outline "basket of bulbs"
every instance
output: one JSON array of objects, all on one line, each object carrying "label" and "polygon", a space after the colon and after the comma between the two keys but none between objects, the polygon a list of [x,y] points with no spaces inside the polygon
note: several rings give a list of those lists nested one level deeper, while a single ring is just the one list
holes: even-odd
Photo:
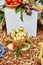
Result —
[{"label": "basket of bulbs", "polygon": [[10,34],[11,40],[14,44],[15,45],[17,46],[22,44],[26,42],[27,38],[28,38],[27,33],[23,27],[19,27],[18,29],[14,30],[12,30]]},{"label": "basket of bulbs", "polygon": [[20,5],[21,4],[21,0],[5,0],[5,5],[9,8],[14,8]]}]

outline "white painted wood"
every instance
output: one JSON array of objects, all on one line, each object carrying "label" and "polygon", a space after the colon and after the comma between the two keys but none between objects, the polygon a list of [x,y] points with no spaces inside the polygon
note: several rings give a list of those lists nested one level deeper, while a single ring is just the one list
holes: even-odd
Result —
[{"label": "white painted wood", "polygon": [[0,5],[3,5],[5,2],[5,0],[0,0]]},{"label": "white painted wood", "polygon": [[16,14],[14,9],[5,8],[5,10],[4,8],[5,14],[6,23],[7,31],[8,35],[10,33],[12,29],[15,29],[21,26],[23,26],[26,30],[28,32],[29,36],[36,36],[37,32],[37,12],[36,11],[32,11],[32,15],[30,16],[26,15],[26,13],[24,11],[23,16],[24,21],[22,22],[20,18],[20,12],[19,12]]}]

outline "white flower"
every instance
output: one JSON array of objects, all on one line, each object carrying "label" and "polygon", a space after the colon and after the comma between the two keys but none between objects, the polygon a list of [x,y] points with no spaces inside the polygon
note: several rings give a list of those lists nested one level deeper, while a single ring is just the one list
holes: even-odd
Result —
[{"label": "white flower", "polygon": [[25,4],[29,2],[29,0],[23,0],[22,3]]}]

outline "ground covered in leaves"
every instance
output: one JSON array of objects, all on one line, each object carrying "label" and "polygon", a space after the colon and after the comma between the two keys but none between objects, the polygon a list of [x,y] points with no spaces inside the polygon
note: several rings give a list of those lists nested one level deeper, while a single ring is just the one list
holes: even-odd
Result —
[{"label": "ground covered in leaves", "polygon": [[2,58],[0,58],[0,65],[40,65],[38,61],[38,58],[37,58],[40,51],[40,46],[38,44],[39,42],[43,42],[43,29],[39,27],[38,30],[37,36],[35,37],[33,37],[29,38],[33,41],[32,42],[30,45],[30,49],[27,51],[21,53],[18,57],[14,56],[13,52],[7,49],[6,44],[4,44],[3,40],[6,36],[6,31],[4,29],[1,33],[0,31],[0,44],[3,44],[6,50],[6,51]]}]

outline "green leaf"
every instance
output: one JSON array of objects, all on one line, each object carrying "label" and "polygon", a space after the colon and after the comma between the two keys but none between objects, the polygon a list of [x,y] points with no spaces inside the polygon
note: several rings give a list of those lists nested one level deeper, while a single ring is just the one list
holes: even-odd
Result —
[{"label": "green leaf", "polygon": [[40,3],[43,4],[43,0],[39,0]]},{"label": "green leaf", "polygon": [[16,47],[18,48],[17,51],[14,51],[14,55],[19,56],[21,54],[22,50],[21,46]]},{"label": "green leaf", "polygon": [[20,7],[17,7],[15,10],[16,13],[20,11]]},{"label": "green leaf", "polygon": [[17,13],[21,10],[21,5],[19,5],[15,10],[16,14]]},{"label": "green leaf", "polygon": [[4,4],[0,6],[0,7],[5,8],[7,6]]},{"label": "green leaf", "polygon": [[20,18],[23,22],[23,13],[26,9],[21,5],[19,5],[15,10],[15,11],[17,14],[20,10],[21,14]]},{"label": "green leaf", "polygon": [[33,41],[29,38],[28,37],[27,42],[31,43]]},{"label": "green leaf", "polygon": [[24,48],[24,47],[28,48],[28,44],[22,44],[21,47]]},{"label": "green leaf", "polygon": [[20,18],[23,22],[23,11],[21,9],[21,14]]},{"label": "green leaf", "polygon": [[29,46],[28,44],[25,45],[27,49]]},{"label": "green leaf", "polygon": [[8,38],[6,37],[4,41],[7,43],[10,42]]},{"label": "green leaf", "polygon": [[3,7],[4,8],[7,6],[4,4]]},{"label": "green leaf", "polygon": [[0,10],[0,23],[1,23],[4,16],[4,12]]},{"label": "green leaf", "polygon": [[42,20],[43,18],[43,12],[42,10],[41,14]]},{"label": "green leaf", "polygon": [[31,2],[31,4],[36,4],[36,2]]},{"label": "green leaf", "polygon": [[2,21],[3,20],[0,20],[0,24]]}]

